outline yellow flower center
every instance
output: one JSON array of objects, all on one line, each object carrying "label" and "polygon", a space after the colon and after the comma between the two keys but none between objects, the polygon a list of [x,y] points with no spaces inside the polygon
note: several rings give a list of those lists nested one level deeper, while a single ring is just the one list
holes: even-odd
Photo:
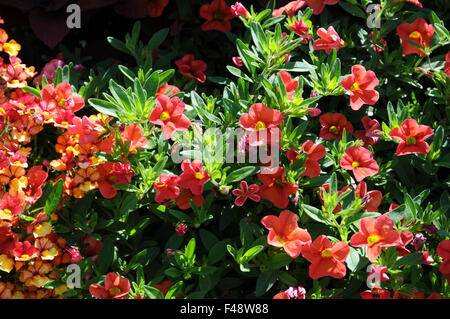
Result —
[{"label": "yellow flower center", "polygon": [[264,122],[260,121],[258,121],[255,126],[255,128],[258,132],[260,129],[264,129],[266,128],[266,124]]},{"label": "yellow flower center", "polygon": [[417,39],[421,37],[421,34],[419,32],[415,31],[409,34],[409,36],[410,38]]},{"label": "yellow flower center", "polygon": [[337,127],[333,125],[333,127],[332,125],[329,129],[329,133],[330,132],[334,134],[338,134],[339,131]]},{"label": "yellow flower center", "polygon": [[195,178],[199,180],[203,179],[204,177],[204,175],[200,172],[196,172],[194,175]]},{"label": "yellow flower center", "polygon": [[352,163],[352,167],[355,168],[359,166],[361,164],[357,161],[353,161]]},{"label": "yellow flower center", "polygon": [[326,249],[321,252],[321,256],[324,258],[329,258],[333,256],[332,252],[330,250]]},{"label": "yellow flower center", "polygon": [[21,254],[21,259],[28,259],[29,257],[29,255],[27,254],[23,254],[22,256]]},{"label": "yellow flower center", "polygon": [[62,107],[65,106],[65,101],[67,101],[63,98],[58,101],[58,106]]},{"label": "yellow flower center", "polygon": [[121,291],[122,290],[118,287],[113,287],[109,289],[109,294],[112,296],[114,296],[120,293]]},{"label": "yellow flower center", "polygon": [[380,241],[380,237],[377,235],[369,235],[367,239],[367,243],[371,246]]},{"label": "yellow flower center", "polygon": [[350,87],[351,91],[356,91],[360,89],[358,83],[356,82],[354,82],[351,87],[351,89]]},{"label": "yellow flower center", "polygon": [[218,11],[214,13],[214,19],[219,20],[223,20],[224,16],[223,12],[219,11]]},{"label": "yellow flower center", "polygon": [[286,243],[281,236],[277,236],[277,240],[280,244],[284,245]]},{"label": "yellow flower center", "polygon": [[416,144],[416,138],[412,136],[410,136],[406,138],[406,144],[408,145],[412,145]]},{"label": "yellow flower center", "polygon": [[156,186],[156,188],[162,188],[166,187],[166,183],[164,182],[162,182],[160,183],[154,186]]},{"label": "yellow flower center", "polygon": [[160,120],[162,121],[166,121],[166,120],[170,119],[170,117],[169,113],[165,112],[162,112],[160,116]]}]

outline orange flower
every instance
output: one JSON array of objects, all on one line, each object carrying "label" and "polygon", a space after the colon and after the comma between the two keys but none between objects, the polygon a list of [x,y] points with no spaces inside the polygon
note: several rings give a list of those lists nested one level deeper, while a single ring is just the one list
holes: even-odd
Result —
[{"label": "orange flower", "polygon": [[109,272],[106,276],[104,286],[97,284],[91,284],[89,290],[92,296],[102,299],[125,299],[125,296],[129,293],[130,287],[130,283],[128,279],[124,278],[117,274]]},{"label": "orange flower", "polygon": [[326,276],[330,276],[334,278],[343,278],[346,274],[345,260],[350,252],[350,248],[347,243],[343,242],[344,241],[337,242],[333,245],[329,239],[324,235],[320,235],[311,243],[304,245],[302,251],[302,256],[312,263],[309,268],[309,276],[313,279],[317,279]]},{"label": "orange flower", "polygon": [[400,233],[393,229],[394,221],[385,215],[381,215],[376,218],[365,217],[360,220],[359,225],[359,232],[353,235],[351,238],[350,244],[355,247],[360,247],[367,246],[367,251],[368,259],[372,262],[376,260],[383,247],[397,246],[402,244]]},{"label": "orange flower", "polygon": [[311,242],[311,237],[307,231],[298,227],[297,220],[297,216],[289,210],[285,210],[281,212],[279,218],[273,215],[265,216],[261,221],[264,227],[269,230],[267,241],[268,244],[276,247],[283,247],[286,252],[290,257],[295,258],[299,256],[303,245]]},{"label": "orange flower", "polygon": [[350,105],[353,110],[358,110],[365,104],[370,105],[374,105],[378,101],[379,97],[379,93],[374,89],[379,83],[378,79],[373,71],[368,71],[361,65],[353,65],[351,70],[352,74],[344,78],[341,82],[341,84],[345,91],[350,94]]},{"label": "orange flower", "polygon": [[201,6],[200,11],[200,16],[208,21],[202,23],[201,29],[204,31],[213,30],[217,30],[223,32],[231,32],[231,25],[229,20],[235,17],[231,10],[231,7],[227,6],[225,0],[215,0],[210,4],[205,4]]},{"label": "orange flower", "polygon": [[120,134],[125,143],[130,141],[129,152],[133,152],[135,149],[140,148],[148,144],[148,140],[143,136],[142,130],[139,126],[135,124],[130,124],[132,125],[127,126],[121,134]]},{"label": "orange flower", "polygon": [[287,207],[289,203],[289,196],[294,193],[298,190],[298,186],[294,184],[287,182],[285,178],[285,172],[284,168],[280,166],[270,170],[271,174],[267,173],[263,174],[258,172],[257,178],[264,184],[260,186],[258,194],[263,198],[270,201],[277,207],[282,209]]}]

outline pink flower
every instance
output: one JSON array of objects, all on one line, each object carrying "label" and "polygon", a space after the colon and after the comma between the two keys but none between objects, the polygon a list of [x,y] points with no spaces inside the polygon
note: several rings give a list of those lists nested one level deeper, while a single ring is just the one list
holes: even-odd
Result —
[{"label": "pink flower", "polygon": [[238,67],[242,67],[244,65],[242,59],[243,58],[237,57],[233,57],[232,60],[234,64]]},{"label": "pink flower", "polygon": [[259,192],[259,186],[255,184],[253,184],[249,186],[248,185],[246,181],[241,181],[240,185],[242,189],[236,189],[232,190],[233,195],[237,196],[235,203],[238,206],[243,206],[243,205],[247,198],[249,198],[255,202],[259,202],[260,201],[260,197],[257,193]]},{"label": "pink flower", "polygon": [[333,48],[337,50],[337,51],[344,46],[344,42],[339,35],[335,30],[333,26],[329,26],[328,30],[324,29],[325,28],[320,28],[317,30],[317,34],[320,38],[313,43],[313,46],[314,50],[324,50],[328,55],[332,50]]},{"label": "pink flower", "polygon": [[89,119],[87,116],[83,116],[83,118],[75,117],[73,119],[73,125],[69,125],[67,131],[69,134],[74,135],[79,134],[79,144],[82,145],[87,144],[93,142],[97,139],[99,132],[101,128],[98,124]]},{"label": "pink flower", "polygon": [[379,84],[378,79],[373,71],[368,71],[361,65],[353,65],[351,70],[352,74],[346,77],[342,80],[341,84],[344,89],[350,96],[350,105],[353,110],[358,110],[365,104],[370,105],[374,105],[378,101],[379,97],[379,92],[373,89]]},{"label": "pink flower", "polygon": [[289,26],[291,27],[290,28],[297,34],[301,36],[307,35],[309,29],[308,25],[306,25],[303,21],[303,20],[298,21],[300,22],[294,22],[294,24]]},{"label": "pink flower", "polygon": [[243,4],[239,2],[236,2],[234,6],[233,4],[231,7],[231,11],[236,17],[241,16],[245,18],[249,18],[250,16],[249,12],[247,10]]},{"label": "pink flower", "polygon": [[356,181],[361,182],[365,177],[372,176],[378,173],[379,167],[377,163],[373,158],[372,153],[367,149],[363,147],[356,146],[352,146],[345,151],[345,155],[341,158],[340,163],[341,167],[347,170],[352,170],[354,174]]},{"label": "pink flower", "polygon": [[176,228],[176,232],[177,236],[181,237],[184,236],[187,230],[187,225],[183,224],[179,224]]}]

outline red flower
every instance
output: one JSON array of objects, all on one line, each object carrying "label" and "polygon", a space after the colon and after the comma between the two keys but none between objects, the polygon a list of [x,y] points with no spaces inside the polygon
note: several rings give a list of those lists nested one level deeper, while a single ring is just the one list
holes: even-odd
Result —
[{"label": "red flower", "polygon": [[177,236],[182,237],[184,236],[187,230],[187,225],[183,224],[179,224],[176,228],[175,230],[177,235]]},{"label": "red flower", "polygon": [[94,122],[86,116],[83,116],[83,118],[75,117],[73,119],[73,125],[68,125],[67,132],[72,135],[79,135],[79,144],[84,145],[95,141],[97,138],[101,129],[100,125]]},{"label": "red flower", "polygon": [[27,261],[38,256],[39,252],[39,250],[34,247],[29,241],[24,241],[23,243],[21,242],[17,242],[15,247],[13,251],[13,255],[14,255],[16,261]]},{"label": "red flower", "polygon": [[400,234],[393,229],[394,223],[390,218],[385,215],[381,215],[376,218],[364,217],[359,222],[359,232],[355,234],[351,237],[350,244],[355,247],[361,247],[366,246],[368,259],[372,262],[376,260],[380,252],[382,247],[398,246],[402,244]]},{"label": "red flower", "polygon": [[335,30],[333,26],[329,26],[328,30],[327,30],[323,28],[319,28],[317,31],[317,35],[321,38],[314,41],[313,46],[314,50],[324,50],[328,54],[333,50],[331,49],[336,49],[336,51],[343,47],[344,43],[345,42],[341,39],[339,35]]},{"label": "red flower", "polygon": [[305,0],[308,6],[313,10],[313,14],[317,15],[321,13],[325,7],[325,5],[333,5],[338,3],[340,1],[338,0]]},{"label": "red flower", "polygon": [[329,239],[324,235],[320,235],[311,243],[304,245],[301,253],[304,258],[311,262],[309,269],[309,276],[313,279],[317,279],[326,276],[330,276],[337,279],[342,278],[346,275],[346,270],[345,261],[350,252],[350,248],[347,243],[343,242],[344,241],[337,242],[333,245]]},{"label": "red flower", "polygon": [[182,162],[181,167],[183,171],[179,178],[178,185],[181,187],[188,189],[195,195],[201,195],[203,191],[203,184],[209,180],[210,176],[207,171],[202,169],[202,160],[195,160],[191,162],[188,158]]},{"label": "red flower", "polygon": [[426,265],[429,265],[433,263],[434,261],[435,260],[431,257],[429,252],[428,251],[424,251],[423,253],[422,251],[422,255],[419,259],[424,261],[425,266]]},{"label": "red flower", "polygon": [[[281,130],[277,127],[283,120],[283,116],[280,111],[272,109],[261,103],[256,103],[251,106],[248,113],[244,113],[239,120],[239,125],[247,131],[250,132],[249,140],[250,146],[256,146],[268,144],[272,141],[272,134],[277,134],[281,139]],[[263,134],[260,134],[262,129]]]},{"label": "red flower", "polygon": [[300,176],[307,176],[311,178],[318,176],[320,174],[321,170],[320,166],[317,161],[322,158],[326,156],[326,151],[324,146],[320,144],[315,144],[310,140],[305,141],[302,146],[303,151],[307,153],[307,157],[304,166],[307,169]]},{"label": "red flower", "polygon": [[346,133],[353,132],[353,125],[349,122],[348,122],[344,114],[338,113],[327,113],[320,116],[319,120],[322,127],[319,136],[324,139],[327,140],[335,138],[342,139],[343,130],[345,127]]},{"label": "red flower", "polygon": [[124,278],[117,274],[111,272],[106,275],[104,286],[97,284],[91,284],[89,290],[92,296],[102,299],[125,299],[125,296],[129,293],[130,287],[130,283],[128,279]]},{"label": "red flower", "polygon": [[352,65],[352,75],[347,76],[342,80],[341,84],[344,90],[350,94],[350,105],[353,110],[359,110],[363,104],[374,105],[378,101],[379,97],[379,93],[374,89],[379,83],[378,79],[373,71],[368,71],[361,65]]},{"label": "red flower", "polygon": [[432,24],[428,24],[424,19],[420,17],[415,20],[412,24],[404,23],[400,24],[397,28],[397,32],[402,41],[401,42],[403,49],[403,55],[413,54],[417,54],[423,56],[425,53],[421,50],[415,47],[408,42],[408,40],[413,42],[417,44],[424,50],[425,46],[430,47],[432,38],[435,32],[434,28]]},{"label": "red flower", "polygon": [[450,275],[450,240],[442,240],[438,245],[436,252],[443,260],[441,264],[439,269],[442,274],[446,275]]},{"label": "red flower", "polygon": [[181,74],[189,78],[191,78],[203,83],[206,81],[206,76],[203,72],[206,70],[207,66],[205,62],[201,60],[194,60],[194,56],[190,54],[187,54],[175,62]]},{"label": "red flower", "polygon": [[[170,84],[166,83],[165,84],[158,88],[157,92],[155,95],[155,97],[157,97],[161,95],[165,95],[172,96],[176,94],[181,92],[179,88],[173,85],[168,85]],[[170,93],[167,92],[171,91],[170,92]],[[169,94],[166,94],[167,93]]]},{"label": "red flower", "polygon": [[450,51],[446,54],[445,59],[444,71],[450,78]]},{"label": "red flower", "polygon": [[180,190],[177,184],[179,180],[179,177],[175,175],[169,175],[161,174],[158,180],[153,184],[156,190],[155,199],[156,203],[161,203],[167,200],[174,199],[178,197],[180,193]]},{"label": "red flower", "polygon": [[195,195],[188,189],[184,189],[181,191],[181,195],[177,198],[176,203],[176,204],[179,209],[185,210],[191,208],[190,206],[189,199],[190,199],[199,207],[201,207],[204,201],[204,197],[201,195]]},{"label": "red flower", "polygon": [[434,134],[433,130],[429,126],[423,125],[419,125],[415,119],[406,119],[401,125],[400,127],[396,127],[391,130],[389,134],[392,137],[402,142],[397,147],[396,153],[398,156],[417,153],[427,154],[430,149],[428,144],[424,140]]},{"label": "red flower", "polygon": [[150,17],[160,17],[162,14],[165,8],[169,3],[169,0],[147,0],[147,7]]},{"label": "red flower", "polygon": [[173,283],[169,280],[167,280],[159,284],[152,286],[160,291],[165,295],[167,294],[169,288],[173,286]]},{"label": "red flower", "polygon": [[289,195],[293,194],[298,190],[298,186],[294,184],[286,182],[285,177],[285,172],[284,168],[280,166],[280,167],[265,170],[271,173],[258,173],[257,178],[264,184],[260,186],[259,195],[263,198],[272,202],[275,206],[282,209],[287,207],[289,202]]},{"label": "red flower", "polygon": [[376,190],[371,191],[367,192],[367,184],[363,181],[362,180],[357,186],[355,190],[355,195],[358,196],[363,199],[363,211],[374,212],[378,212],[378,208],[381,203],[382,199],[382,194],[380,191]]},{"label": "red flower", "polygon": [[234,64],[238,67],[242,67],[244,65],[242,59],[243,58],[237,57],[233,57],[232,60]]},{"label": "red flower", "polygon": [[130,142],[129,148],[129,152],[131,152],[135,150],[136,149],[146,146],[148,143],[148,141],[143,135],[142,129],[138,125],[134,124],[132,124],[126,127],[125,127],[124,131],[120,134],[125,143]]},{"label": "red flower", "polygon": [[115,197],[117,193],[117,189],[112,185],[119,184],[128,184],[131,182],[131,178],[134,173],[130,166],[128,162],[124,164],[117,162],[107,162],[96,167],[99,175],[98,183],[98,187],[103,197],[109,199]]},{"label": "red flower", "polygon": [[236,189],[232,190],[232,193],[237,197],[234,203],[238,206],[243,206],[243,205],[247,198],[249,198],[255,202],[259,202],[261,197],[257,194],[259,190],[259,186],[255,184],[253,184],[249,186],[248,185],[246,181],[241,181],[240,185],[242,189]]},{"label": "red flower", "polygon": [[407,2],[417,5],[415,6],[419,6],[421,8],[423,7],[419,0],[394,0],[393,3],[403,2]]},{"label": "red flower", "polygon": [[306,1],[302,0],[295,0],[297,1],[292,1],[285,5],[277,9],[273,10],[272,15],[274,17],[282,15],[285,12],[288,16],[292,17],[297,11],[306,5]]},{"label": "red flower", "polygon": [[371,289],[373,290],[368,290],[361,292],[360,297],[361,295],[362,299],[391,299],[390,292],[389,290],[384,290],[380,288],[376,287],[375,287]]},{"label": "red flower", "polygon": [[304,20],[301,20],[297,22],[294,22],[294,24],[289,26],[295,33],[301,36],[307,35],[309,28],[303,21]]},{"label": "red flower", "polygon": [[[379,45],[374,44],[372,45],[375,52],[381,52],[385,50],[383,49],[387,46],[387,42],[383,39],[380,39],[377,44]],[[370,34],[370,38],[373,44],[374,39],[373,38],[373,30]],[[380,34],[379,30],[377,33],[378,34]]]},{"label": "red flower", "polygon": [[225,0],[215,0],[210,4],[205,4],[200,7],[200,16],[208,21],[205,21],[200,28],[204,31],[213,30],[217,30],[223,32],[231,32],[231,25],[229,21],[230,19],[234,18],[234,14],[229,6],[227,6]]},{"label": "red flower", "polygon": [[234,6],[233,4],[231,7],[231,10],[234,16],[238,17],[241,16],[245,18],[249,18],[250,16],[250,14],[242,3],[238,2],[236,2]]},{"label": "red flower", "polygon": [[356,181],[361,182],[365,177],[372,176],[378,173],[379,167],[377,163],[373,158],[372,154],[367,148],[357,146],[353,146],[346,149],[345,154],[340,161],[340,166],[347,170],[353,170]]},{"label": "red flower", "polygon": [[274,295],[273,299],[290,299],[289,295],[285,292],[284,291],[279,293],[275,295]]},{"label": "red flower", "polygon": [[270,231],[267,238],[267,243],[272,246],[279,247],[283,247],[286,252],[290,257],[295,258],[299,256],[303,245],[311,242],[311,237],[307,231],[298,227],[297,220],[297,216],[289,210],[285,210],[281,212],[279,218],[273,215],[265,216],[261,221],[264,227]]},{"label": "red flower", "polygon": [[75,112],[79,110],[84,107],[85,103],[83,98],[79,94],[72,93],[72,89],[69,83],[63,82],[54,87],[50,84],[47,84],[41,91],[41,104],[48,106],[50,104],[54,107],[58,106],[70,111]]},{"label": "red flower", "polygon": [[284,86],[285,86],[288,100],[292,100],[294,94],[298,86],[298,81],[293,79],[289,73],[285,71],[280,71],[277,73],[281,76]]},{"label": "red flower", "polygon": [[396,252],[397,252],[399,256],[404,256],[410,254],[411,252],[410,250],[406,249],[406,245],[407,245],[413,240],[414,236],[410,231],[405,231],[400,233],[400,238],[401,242],[396,248]]},{"label": "red flower", "polygon": [[156,105],[157,105],[150,115],[149,120],[152,123],[161,126],[164,136],[166,140],[170,139],[176,130],[186,130],[190,127],[191,123],[188,117],[183,114],[185,107],[185,103],[177,97],[173,97],[171,98],[165,95],[161,95],[156,98]]},{"label": "red flower", "polygon": [[367,147],[369,145],[374,145],[378,142],[379,138],[382,134],[381,126],[380,125],[378,121],[374,119],[370,119],[367,115],[362,118],[363,127],[364,125],[365,130],[358,130],[353,133],[356,137],[364,142],[364,147]]},{"label": "red flower", "polygon": [[4,223],[0,224],[0,254],[8,254],[15,248],[16,244],[18,241],[18,237],[9,227],[7,223]]}]

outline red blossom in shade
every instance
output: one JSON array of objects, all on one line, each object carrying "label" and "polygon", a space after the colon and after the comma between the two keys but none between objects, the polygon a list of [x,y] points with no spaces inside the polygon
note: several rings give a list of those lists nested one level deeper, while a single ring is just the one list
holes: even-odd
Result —
[{"label": "red blossom in shade", "polygon": [[165,8],[169,3],[169,0],[147,0],[147,7],[150,17],[160,17],[162,14]]},{"label": "red blossom in shade", "polygon": [[72,135],[79,135],[79,145],[83,145],[94,142],[97,138],[101,130],[101,126],[90,119],[86,116],[83,116],[83,118],[75,117],[73,119],[73,125],[68,125],[67,132]]},{"label": "red blossom in shade", "polygon": [[292,1],[285,5],[277,9],[273,10],[272,15],[274,17],[282,15],[285,12],[288,16],[292,17],[298,10],[302,8],[306,5],[306,1],[302,0],[295,0],[297,1]]},{"label": "red blossom in shade", "polygon": [[89,288],[91,295],[97,298],[104,299],[125,299],[125,296],[129,293],[130,287],[130,283],[128,279],[124,278],[117,274],[113,273],[108,273],[106,276],[104,286],[97,284],[91,284]]},{"label": "red blossom in shade", "polygon": [[241,181],[240,185],[242,189],[236,189],[232,190],[232,194],[236,196],[235,203],[238,206],[243,206],[243,205],[247,198],[249,198],[255,202],[259,202],[261,197],[257,194],[259,190],[259,186],[255,184],[253,184],[249,186],[248,185],[246,181]]},{"label": "red blossom in shade", "polygon": [[281,77],[286,90],[288,100],[292,100],[294,94],[298,86],[298,81],[293,79],[292,78],[290,74],[286,71],[279,71],[278,73]]},{"label": "red blossom in shade", "polygon": [[379,137],[383,134],[382,133],[381,127],[378,121],[374,119],[370,119],[367,115],[362,118],[363,127],[364,125],[365,130],[358,130],[353,133],[356,137],[364,142],[364,147],[367,147],[369,145],[374,145],[379,141]]},{"label": "red blossom in shade", "polygon": [[205,4],[200,7],[200,16],[208,21],[202,24],[201,28],[203,31],[216,30],[223,32],[231,32],[231,25],[229,20],[235,17],[234,13],[233,13],[231,8],[226,4],[225,0],[215,0],[210,4]]},{"label": "red blossom in shade", "polygon": [[204,197],[201,195],[195,195],[188,189],[184,189],[181,191],[181,195],[177,198],[176,203],[177,207],[180,209],[185,210],[191,208],[189,201],[190,198],[198,207],[201,207],[204,201]]},{"label": "red blossom in shade", "polygon": [[324,146],[320,144],[315,144],[310,140],[308,140],[302,144],[302,150],[307,153],[307,157],[304,166],[307,169],[300,176],[307,176],[311,178],[315,177],[319,175],[321,171],[320,165],[318,164],[318,160],[319,160],[326,156],[326,151]]},{"label": "red blossom in shade", "polygon": [[242,3],[238,2],[236,2],[234,6],[233,4],[231,7],[231,10],[234,16],[237,17],[242,16],[240,17],[249,18],[250,16],[250,14]]},{"label": "red blossom in shade", "polygon": [[374,89],[379,83],[378,79],[373,71],[368,71],[361,65],[352,65],[352,74],[346,77],[342,80],[341,84],[345,91],[350,94],[350,105],[353,110],[358,110],[365,104],[370,105],[374,105],[378,101],[379,97],[379,93]]},{"label": "red blossom in shade", "polygon": [[413,240],[414,236],[410,231],[403,231],[405,232],[401,232],[400,235],[401,242],[396,248],[396,252],[397,252],[399,256],[403,256],[407,255],[411,253],[411,251],[406,248],[406,244],[407,245]]},{"label": "red blossom in shade", "polygon": [[187,54],[175,62],[181,74],[189,78],[191,78],[203,83],[206,81],[206,76],[203,72],[206,70],[207,66],[205,62],[201,60],[195,60],[194,56],[190,54]]},{"label": "red blossom in shade", "polygon": [[340,166],[347,170],[352,170],[356,181],[360,182],[365,178],[377,174],[379,170],[379,167],[377,163],[373,158],[372,154],[367,148],[357,146],[353,146],[346,149],[345,154],[340,161]]},{"label": "red blossom in shade", "polygon": [[143,135],[142,129],[138,125],[134,124],[132,124],[126,127],[125,127],[124,131],[120,133],[121,136],[124,142],[129,142],[130,144],[129,148],[129,152],[133,152],[136,149],[146,146],[148,143],[148,141]]},{"label": "red blossom in shade", "polygon": [[329,26],[328,30],[327,30],[323,28],[319,28],[317,31],[317,35],[318,35],[320,39],[315,40],[313,44],[314,51],[315,50],[324,50],[328,54],[333,50],[331,49],[336,49],[336,51],[343,47],[345,41],[341,40],[341,39],[339,35],[335,30],[333,26]]},{"label": "red blossom in shade", "polygon": [[234,64],[238,67],[242,67],[244,65],[242,59],[243,58],[237,57],[233,57],[232,60]]},{"label": "red blossom in shade", "polygon": [[298,21],[295,21],[294,24],[289,26],[295,33],[301,36],[307,35],[309,28],[302,20]]},{"label": "red blossom in shade", "polygon": [[0,224],[0,254],[8,254],[15,248],[16,244],[18,241],[18,237],[10,228],[7,223],[4,223]]},{"label": "red blossom in shade", "polygon": [[14,255],[16,261],[27,261],[34,258],[38,256],[39,252],[40,251],[34,247],[29,241],[24,241],[23,243],[21,242],[17,242],[15,247],[13,251],[13,255]]},{"label": "red blossom in shade", "polygon": [[333,5],[338,3],[340,1],[338,0],[305,0],[308,6],[313,10],[313,14],[317,15],[321,13],[324,9],[326,4],[327,5]]},{"label": "red blossom in shade", "polygon": [[168,280],[167,280],[159,284],[152,286],[157,289],[163,293],[165,296],[167,293],[169,288],[173,286],[173,285],[172,281]]},{"label": "red blossom in shade", "polygon": [[176,231],[177,236],[182,237],[186,234],[188,226],[184,224],[180,224],[176,227],[175,231]]},{"label": "red blossom in shade", "polygon": [[301,253],[304,258],[311,262],[309,269],[309,276],[313,279],[318,279],[322,277],[329,276],[337,279],[342,278],[346,275],[346,270],[345,261],[350,251],[348,244],[342,241],[332,244],[330,240],[324,235],[320,235],[311,243],[304,245]]},{"label": "red blossom in shade", "polygon": [[159,178],[153,185],[156,189],[155,200],[157,203],[161,203],[167,200],[174,199],[178,197],[180,193],[180,189],[177,185],[178,181],[179,181],[179,177],[175,175],[169,175],[161,174]]},{"label": "red blossom in shade", "polygon": [[262,198],[267,200],[273,203],[277,207],[282,209],[287,207],[289,203],[289,195],[293,194],[298,190],[298,186],[294,184],[290,183],[285,180],[285,172],[284,168],[280,166],[275,168],[266,170],[267,173],[258,173],[257,178],[264,184],[260,186],[259,194]]},{"label": "red blossom in shade", "polygon": [[368,258],[371,262],[375,261],[379,254],[382,247],[388,247],[401,245],[402,243],[400,235],[393,227],[394,223],[390,218],[385,215],[381,215],[376,218],[367,217],[363,218],[359,221],[359,232],[355,234],[351,237],[350,244],[355,247],[367,247],[367,254]]},{"label": "red blossom in shade", "polygon": [[279,247],[283,247],[288,255],[293,258],[297,258],[300,254],[303,245],[311,242],[311,237],[307,231],[298,227],[297,216],[289,210],[285,210],[281,212],[279,217],[273,215],[265,216],[261,221],[264,227],[270,231],[267,238],[267,243],[272,246]]},{"label": "red blossom in shade", "polygon": [[353,132],[353,125],[349,122],[348,122],[344,114],[338,113],[327,113],[319,116],[319,121],[322,127],[319,136],[324,139],[327,140],[335,138],[342,139],[343,130],[345,129],[346,133]]},{"label": "red blossom in shade", "polygon": [[439,243],[437,247],[436,252],[443,260],[441,264],[440,265],[439,269],[441,273],[447,276],[450,275],[450,240],[444,240]]},{"label": "red blossom in shade", "polygon": [[366,182],[362,181],[357,186],[355,190],[355,195],[358,196],[363,199],[363,211],[374,212],[378,212],[378,208],[381,203],[382,199],[382,194],[380,191],[376,190],[371,191],[367,192],[367,186]]},{"label": "red blossom in shade", "polygon": [[202,169],[202,160],[195,160],[191,162],[188,158],[182,162],[181,167],[184,172],[180,175],[178,185],[183,188],[189,189],[194,195],[201,195],[203,191],[203,184],[209,180],[210,176],[206,170]]},{"label": "red blossom in shade", "polygon": [[391,299],[390,292],[389,290],[385,290],[377,287],[375,287],[370,290],[368,290],[361,292],[360,297],[361,295],[362,299]]},{"label": "red blossom in shade", "polygon": [[250,133],[249,142],[251,146],[257,146],[269,144],[272,140],[272,134],[277,135],[281,138],[281,130],[277,127],[283,120],[283,116],[280,111],[272,109],[261,103],[256,103],[251,106],[248,113],[244,113],[239,120],[239,125]]},{"label": "red blossom in shade", "polygon": [[400,143],[397,148],[396,153],[399,156],[416,153],[427,154],[431,148],[429,146],[424,140],[433,135],[434,133],[430,126],[423,125],[419,125],[415,119],[406,119],[401,125],[400,127],[396,127],[391,130],[389,134],[392,137],[400,141]]},{"label": "red blossom in shade", "polygon": [[166,140],[170,139],[174,133],[178,130],[186,130],[190,127],[191,123],[188,117],[182,113],[185,111],[185,103],[177,97],[173,97],[171,98],[165,95],[161,95],[156,98],[156,105],[157,105],[150,115],[149,120],[153,124],[161,126],[164,136]]},{"label": "red blossom in shade", "polygon": [[[173,85],[168,85],[170,84],[166,83],[165,84],[158,88],[157,92],[155,95],[155,97],[157,97],[161,95],[165,95],[172,96],[176,94],[181,92],[179,88]],[[170,92],[170,93],[167,92],[171,91]]]},{"label": "red blossom in shade", "polygon": [[[424,19],[420,17],[415,20],[412,24],[407,23],[403,23],[397,26],[397,33],[401,39],[401,44],[403,48],[403,55],[413,54],[417,54],[421,56],[425,54],[422,50],[425,50],[425,46],[430,47],[432,38],[435,32],[434,28],[432,24],[428,24]],[[415,47],[408,42],[408,40],[415,43],[423,49],[421,50]]]},{"label": "red blossom in shade", "polygon": [[[376,52],[381,52],[385,50],[383,49],[387,46],[387,42],[384,39],[380,39],[377,44],[373,44],[373,50]],[[372,44],[374,40],[373,35],[374,37],[373,30],[370,34],[370,38],[372,42]],[[377,32],[377,35],[381,33],[379,32]]]},{"label": "red blossom in shade", "polygon": [[450,77],[450,51],[446,54],[445,58],[444,71],[446,74],[446,75]]}]

